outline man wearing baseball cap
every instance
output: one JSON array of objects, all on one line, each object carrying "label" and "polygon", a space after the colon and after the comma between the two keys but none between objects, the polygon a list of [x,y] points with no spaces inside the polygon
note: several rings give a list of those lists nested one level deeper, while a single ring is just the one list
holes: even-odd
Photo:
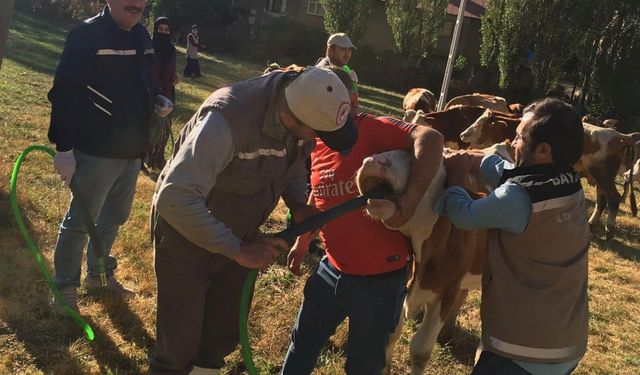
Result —
[{"label": "man wearing baseball cap", "polygon": [[301,73],[279,71],[221,88],[208,97],[182,130],[175,144],[173,155],[159,176],[152,206],[152,230],[155,252],[155,267],[158,291],[157,322],[157,347],[150,366],[151,374],[217,374],[224,365],[224,357],[234,350],[238,342],[238,317],[242,288],[250,269],[268,267],[280,253],[290,248],[283,239],[262,236],[258,230],[282,197],[297,222],[317,212],[317,208],[307,205],[305,161],[314,147],[316,135],[329,147],[340,152],[348,152],[358,137],[350,111],[350,98],[347,89],[337,76],[328,69],[310,67]]},{"label": "man wearing baseball cap", "polygon": [[[344,33],[336,33],[329,36],[327,41],[326,54],[325,58],[321,58],[316,62],[316,66],[323,67],[327,67],[336,66],[341,68],[347,65],[352,56],[353,50],[357,49],[348,36]],[[350,77],[356,84],[358,82],[357,75],[355,75],[355,71],[349,69]]]}]

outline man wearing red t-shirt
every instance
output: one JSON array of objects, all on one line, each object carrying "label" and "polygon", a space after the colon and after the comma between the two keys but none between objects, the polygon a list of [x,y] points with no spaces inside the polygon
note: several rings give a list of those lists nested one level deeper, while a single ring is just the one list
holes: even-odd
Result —
[{"label": "man wearing red t-shirt", "polygon": [[[385,349],[390,333],[394,331],[401,313],[407,276],[406,264],[411,252],[410,241],[399,232],[388,229],[381,223],[370,219],[362,209],[347,214],[325,225],[320,233],[327,253],[321,260],[317,271],[310,276],[305,286],[304,299],[292,332],[292,339],[282,370],[283,375],[311,374],[321,349],[340,323],[349,316],[349,336],[345,369],[347,374],[379,374],[385,365]],[[312,189],[310,201],[323,210],[358,196],[355,175],[364,158],[374,154],[397,149],[407,149],[413,156],[408,185],[404,193],[396,199],[397,210],[395,215],[385,222],[390,227],[400,227],[413,215],[418,200],[426,190],[442,158],[443,138],[438,132],[429,128],[405,123],[397,119],[360,114],[355,118],[359,136],[350,153],[345,156],[331,150],[319,139],[311,157],[311,179]],[[308,234],[299,238],[289,254],[289,267],[294,274],[300,275],[300,264],[307,251],[310,236]],[[357,112],[357,94],[351,92],[353,105],[352,114]],[[333,70],[344,81],[350,78]],[[348,88],[353,86],[345,81]]]}]

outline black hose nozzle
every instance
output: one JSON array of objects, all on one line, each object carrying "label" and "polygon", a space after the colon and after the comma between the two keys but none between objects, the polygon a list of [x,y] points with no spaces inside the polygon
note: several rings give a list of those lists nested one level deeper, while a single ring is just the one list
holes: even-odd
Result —
[{"label": "black hose nozzle", "polygon": [[368,199],[380,199],[392,193],[391,187],[387,185],[383,185],[378,188],[352,199],[348,200],[320,213],[306,219],[299,223],[294,223],[288,228],[274,235],[287,241],[290,245],[294,244],[297,237],[303,234],[317,229],[321,227],[325,224],[345,214],[355,210],[365,205]]}]

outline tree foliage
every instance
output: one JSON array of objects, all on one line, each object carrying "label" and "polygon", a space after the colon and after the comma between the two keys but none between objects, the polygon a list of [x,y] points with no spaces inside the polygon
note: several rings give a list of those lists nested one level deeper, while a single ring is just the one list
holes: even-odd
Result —
[{"label": "tree foliage", "polygon": [[481,57],[483,66],[497,66],[500,74],[500,86],[508,91],[518,86],[522,81],[523,70],[531,75],[530,97],[538,97],[546,94],[555,87],[563,76],[569,75],[580,83],[582,95],[578,103],[580,107],[586,106],[603,117],[629,118],[639,114],[638,106],[633,104],[639,101],[637,69],[640,64],[640,7],[637,0],[603,1],[597,0],[488,0],[485,14],[482,20],[482,36]]},{"label": "tree foliage", "polygon": [[483,65],[497,64],[500,74],[500,87],[505,88],[516,86],[523,68],[529,70],[533,80],[533,89],[536,94],[544,94],[556,86],[562,74],[562,68],[570,57],[578,42],[580,30],[575,16],[582,1],[577,0],[488,0],[486,12],[482,20],[482,36],[481,57]]},{"label": "tree foliage", "polygon": [[407,56],[425,56],[436,44],[445,20],[445,10],[449,0],[388,0],[386,3],[386,13],[387,19],[392,31],[397,51],[401,54]]},{"label": "tree foliage", "polygon": [[152,0],[147,2],[147,6],[152,10],[150,12],[152,20],[160,16],[165,16],[170,18],[174,29],[177,30],[183,27],[197,24],[204,29],[222,29],[228,26],[232,21],[230,9],[231,3],[229,0]]},{"label": "tree foliage", "polygon": [[37,12],[56,19],[83,19],[94,16],[105,5],[96,0],[15,0],[15,8],[29,12]]},{"label": "tree foliage", "polygon": [[330,34],[338,32],[345,32],[353,39],[357,40],[363,35],[366,29],[366,21],[371,12],[371,0],[352,0],[348,1],[338,0],[319,0],[324,10],[324,26],[326,31]]}]

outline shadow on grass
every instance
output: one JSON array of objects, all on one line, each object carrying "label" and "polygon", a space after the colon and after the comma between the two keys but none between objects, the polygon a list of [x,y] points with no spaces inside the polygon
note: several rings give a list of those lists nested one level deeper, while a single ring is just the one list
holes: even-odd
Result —
[{"label": "shadow on grass", "polygon": [[94,300],[101,304],[106,312],[115,328],[119,331],[120,335],[128,342],[133,342],[138,346],[144,348],[148,351],[152,350],[155,345],[155,340],[144,328],[144,324],[137,314],[132,311],[126,301],[119,297],[108,293],[98,293],[93,296]]},{"label": "shadow on grass", "polygon": [[148,368],[143,368],[131,358],[123,354],[116,343],[110,339],[108,333],[102,330],[91,318],[87,318],[87,322],[92,325],[95,335],[95,340],[89,345],[92,353],[100,368],[100,373],[105,374],[140,374],[147,373]]},{"label": "shadow on grass", "polygon": [[[83,367],[81,362],[74,356],[68,352],[68,348],[78,340],[83,338],[83,332],[73,323],[69,319],[50,317],[48,323],[35,325],[29,324],[23,320],[7,321],[8,327],[4,327],[0,318],[0,336],[9,335],[15,336],[16,341],[23,345],[25,350],[34,360],[35,366],[45,374],[82,374],[88,372]],[[41,329],[42,325],[50,326],[45,330]],[[60,363],[65,363],[61,367]]]},{"label": "shadow on grass", "polygon": [[12,221],[13,222],[10,206],[9,197],[9,193],[3,189],[0,189],[0,233],[5,230],[13,229]]},{"label": "shadow on grass", "polygon": [[453,329],[450,337],[445,338],[438,337],[438,343],[442,346],[447,347],[454,358],[459,362],[469,366],[473,366],[475,356],[475,352],[479,342],[479,338],[472,332],[457,325]]},{"label": "shadow on grass", "polygon": [[608,241],[604,238],[604,229],[601,225],[592,229],[593,233],[592,242],[596,244],[605,251],[610,251],[615,253],[625,259],[636,262],[640,262],[640,250],[634,246],[630,246],[621,242],[618,238],[622,237],[629,238],[633,236],[637,236],[637,234],[628,234],[632,232],[632,229],[622,226],[618,226],[616,229],[616,238]]}]

